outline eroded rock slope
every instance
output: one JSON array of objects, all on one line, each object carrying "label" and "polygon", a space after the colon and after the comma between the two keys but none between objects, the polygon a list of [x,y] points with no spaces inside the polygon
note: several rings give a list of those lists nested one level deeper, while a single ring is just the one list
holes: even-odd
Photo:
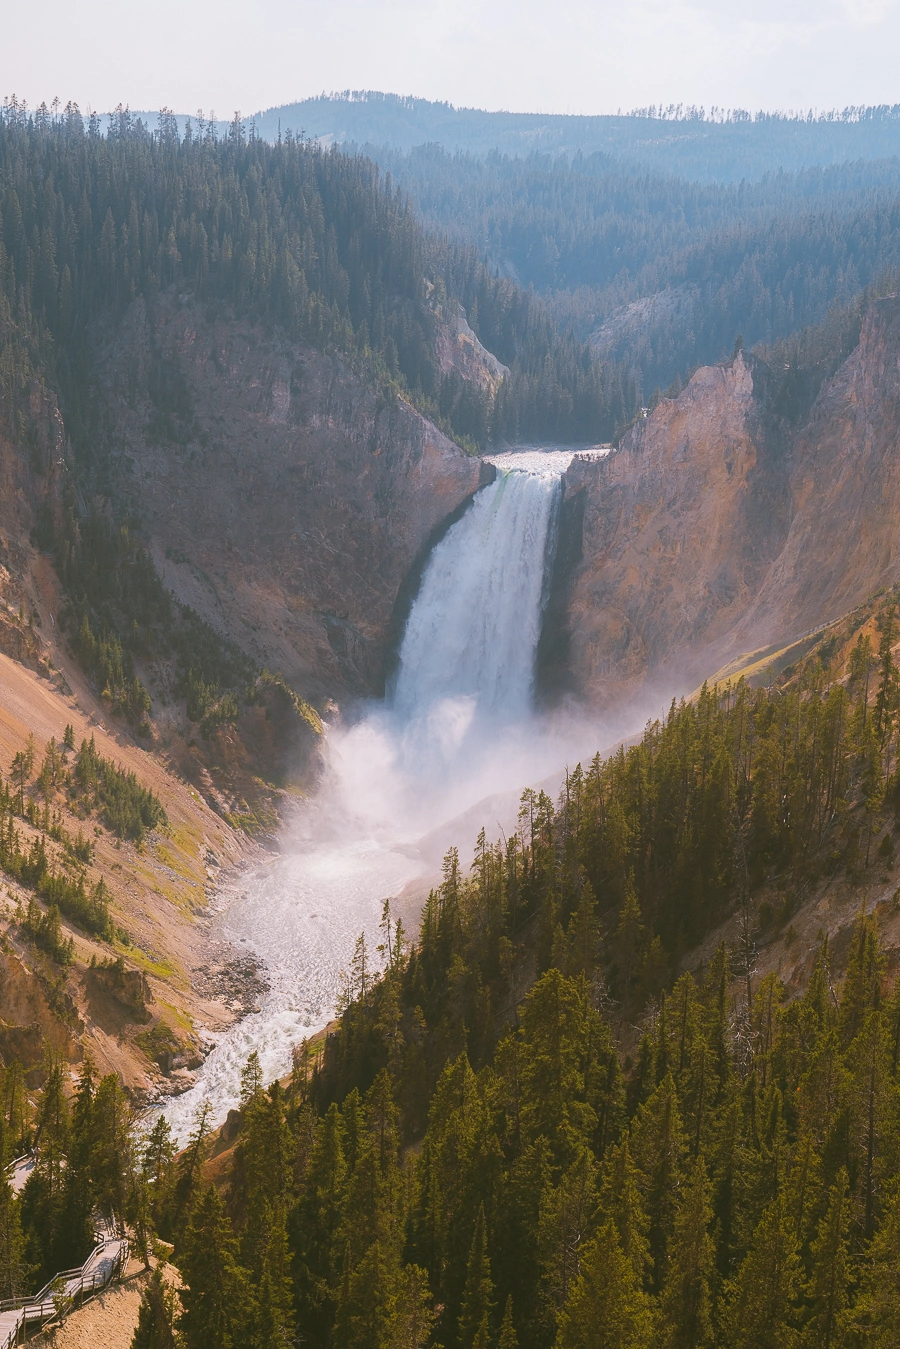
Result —
[{"label": "eroded rock slope", "polygon": [[842,614],[900,576],[900,299],[888,298],[871,305],[856,349],[821,391],[804,425],[793,429],[781,419],[771,401],[772,372],[739,353],[729,364],[700,369],[677,399],[664,399],[605,459],[577,456],[567,474],[564,525],[578,537],[563,539],[569,558],[561,627],[568,687],[587,702],[607,706],[691,685],[740,652],[791,639]]},{"label": "eroded rock slope", "polygon": [[380,690],[392,638],[392,618],[403,583],[426,552],[435,531],[494,471],[466,454],[402,399],[382,402],[337,358],[285,343],[248,323],[210,316],[193,301],[164,297],[149,306],[139,299],[101,345],[96,367],[99,427],[114,494],[135,509],[166,582],[177,594],[310,697]]}]

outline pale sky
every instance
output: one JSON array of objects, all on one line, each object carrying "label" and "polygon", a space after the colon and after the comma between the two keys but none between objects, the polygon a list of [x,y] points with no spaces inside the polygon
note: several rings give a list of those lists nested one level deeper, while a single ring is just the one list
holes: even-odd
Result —
[{"label": "pale sky", "polygon": [[0,94],[16,94],[34,104],[57,95],[104,113],[120,101],[139,109],[214,110],[219,118],[298,100],[324,91],[368,88],[450,101],[459,105],[527,111],[598,113],[662,102],[793,110],[900,101],[900,0],[572,0],[250,0],[152,0],[152,4],[111,4],[100,0],[0,0]]}]

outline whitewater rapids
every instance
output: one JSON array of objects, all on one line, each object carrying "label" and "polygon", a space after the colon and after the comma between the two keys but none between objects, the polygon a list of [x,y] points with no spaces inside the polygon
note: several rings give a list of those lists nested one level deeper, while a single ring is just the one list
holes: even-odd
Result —
[{"label": "whitewater rapids", "polygon": [[332,1019],[354,945],[362,931],[374,956],[383,902],[433,878],[438,860],[433,846],[438,826],[459,817],[487,797],[493,814],[473,825],[472,836],[453,839],[464,849],[482,823],[494,834],[498,794],[514,792],[559,768],[567,752],[557,733],[545,734],[533,711],[535,660],[555,550],[562,475],[573,456],[567,451],[529,451],[490,456],[498,471],[494,482],[481,489],[433,550],[406,624],[394,683],[384,703],[369,703],[353,723],[334,725],[327,730],[327,773],[317,797],[284,826],[280,855],[248,871],[220,898],[214,922],[215,935],[259,960],[270,986],[260,1008],[217,1037],[192,1089],[164,1105],[176,1138],[185,1141],[202,1100],[209,1100],[216,1124],[239,1099],[240,1073],[251,1050],[257,1049],[266,1081],[289,1070],[293,1048]]}]

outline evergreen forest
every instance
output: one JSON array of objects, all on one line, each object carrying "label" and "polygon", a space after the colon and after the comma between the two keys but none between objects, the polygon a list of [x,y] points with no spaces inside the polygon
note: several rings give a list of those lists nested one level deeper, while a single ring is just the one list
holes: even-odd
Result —
[{"label": "evergreen forest", "polygon": [[[567,768],[561,792],[524,791],[515,832],[495,840],[482,830],[471,867],[450,847],[413,941],[385,902],[378,948],[357,941],[335,1023],[296,1050],[290,1076],[267,1084],[256,1052],[245,1063],[239,1109],[217,1130],[205,1104],[180,1151],[161,1112],[138,1112],[120,1077],[83,1056],[73,1089],[66,1059],[51,1048],[36,1072],[5,1051],[0,1069],[0,1300],[19,1298],[88,1255],[98,1214],[115,1219],[148,1270],[132,1349],[859,1349],[900,1345],[900,982],[890,929],[900,913],[895,843],[900,815],[900,592],[891,589],[821,633],[801,660],[767,680],[703,687],[610,754]],[[609,442],[698,366],[746,346],[767,417],[796,426],[857,338],[865,301],[896,286],[900,268],[898,109],[852,110],[834,123],[845,147],[870,130],[884,157],[809,162],[801,146],[832,133],[813,119],[773,119],[772,134],[797,150],[787,168],[719,182],[692,140],[674,177],[653,155],[628,159],[622,146],[643,123],[715,127],[758,148],[761,123],[745,116],[642,115],[607,141],[524,153],[367,140],[332,149],[291,129],[161,114],[157,129],[123,107],[106,117],[5,101],[0,126],[0,432],[27,451],[35,480],[46,474],[33,408],[60,407],[61,500],[38,511],[31,543],[55,564],[61,629],[99,700],[138,738],[152,735],[148,668],[165,660],[192,732],[207,738],[273,699],[318,731],[318,715],[284,682],[167,589],[140,530],[107,493],[90,376],[97,343],[137,302],[185,292],[214,317],[241,318],[323,353],[383,407],[405,399],[474,455],[496,441]],[[126,945],[89,836],[66,827],[63,812],[137,846],[168,823],[157,794],[68,728],[38,756],[33,736],[0,780],[0,870],[26,894],[9,920],[60,1022],[75,1024],[65,984],[77,936]],[[441,367],[439,338],[462,312],[481,343],[509,370],[494,386],[478,387]],[[797,934],[803,905],[849,891],[876,895],[836,941]],[[181,390],[163,378],[152,389],[158,436],[180,435]],[[347,109],[371,102],[384,124],[422,108],[348,96]],[[18,1194],[8,1181],[8,1163],[33,1150],[36,1164]]]},{"label": "evergreen forest", "polygon": [[[0,118],[0,286],[4,299],[5,381],[11,394],[29,368],[43,369],[59,391],[69,433],[85,458],[91,457],[89,390],[92,324],[119,316],[137,296],[148,298],[168,287],[186,288],[209,306],[276,326],[292,339],[338,354],[387,398],[405,395],[465,441],[548,436],[564,441],[606,440],[635,411],[636,390],[594,359],[586,343],[559,329],[539,299],[491,272],[471,245],[452,244],[421,229],[407,200],[370,161],[288,136],[274,146],[248,134],[238,117],[222,139],[202,117],[180,137],[175,117],[162,117],[159,132],[120,109],[103,135],[97,116],[85,121],[72,103],[56,117],[45,109],[33,115],[13,100]],[[456,379],[441,372],[435,347],[436,325],[446,304],[462,303],[482,343],[511,370],[496,401],[460,399]]]},{"label": "evergreen forest", "polygon": [[606,154],[526,156],[453,154],[432,143],[401,153],[382,147],[364,147],[409,192],[426,224],[479,247],[496,270],[541,294],[557,322],[592,340],[597,357],[622,370],[648,403],[654,389],[683,382],[695,367],[727,358],[738,334],[748,347],[769,344],[830,320],[831,311],[852,304],[863,289],[880,283],[894,288],[900,259],[900,220],[897,213],[900,160],[895,158],[766,174],[759,182],[700,183],[629,165]]},{"label": "evergreen forest", "polygon": [[451,848],[413,944],[385,905],[378,951],[357,942],[339,1021],[323,1039],[301,1045],[290,1077],[266,1087],[255,1052],[243,1072],[240,1116],[215,1135],[203,1106],[188,1146],[176,1156],[164,1117],[136,1129],[116,1075],[98,1080],[88,1059],[71,1102],[52,1061],[33,1105],[16,1064],[4,1070],[1,1138],[7,1159],[39,1136],[36,1166],[19,1199],[0,1185],[0,1283],[10,1292],[80,1257],[91,1212],[109,1210],[127,1220],[139,1255],[167,1240],[183,1284],[177,1297],[159,1272],[147,1286],[133,1345],[246,1346],[300,1343],[346,1349],[512,1349],[639,1349],[660,1345],[730,1349],[895,1345],[900,1329],[900,985],[879,934],[898,897],[859,914],[844,946],[795,950],[807,970],[800,993],[764,969],[766,949],[795,942],[790,919],[811,887],[842,880],[893,885],[895,816],[900,805],[900,678],[895,594],[847,620],[766,688],[705,689],[649,726],[636,744],[568,771],[559,800],[527,790],[515,834],[492,845],[482,832],[468,875]]}]

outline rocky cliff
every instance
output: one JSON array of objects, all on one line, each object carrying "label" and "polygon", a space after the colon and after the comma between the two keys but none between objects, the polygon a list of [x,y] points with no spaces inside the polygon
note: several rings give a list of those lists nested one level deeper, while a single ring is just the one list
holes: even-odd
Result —
[{"label": "rocky cliff", "polygon": [[[461,451],[403,399],[377,399],[338,358],[283,344],[254,326],[171,297],[133,304],[119,324],[94,331],[92,464],[74,485],[67,431],[55,401],[37,377],[20,380],[16,404],[0,393],[0,516],[0,776],[34,736],[35,774],[51,739],[60,744],[67,726],[157,794],[169,821],[137,845],[91,822],[88,883],[105,880],[116,934],[113,949],[62,918],[62,934],[74,942],[72,962],[59,973],[23,924],[31,892],[4,875],[0,883],[0,1065],[18,1057],[36,1084],[47,1047],[74,1064],[88,1048],[103,1071],[115,1068],[135,1093],[188,1085],[202,1055],[196,1024],[221,1028],[265,992],[255,967],[209,941],[197,919],[222,878],[255,850],[242,831],[274,826],[275,776],[294,721],[275,688],[198,744],[184,729],[160,669],[140,670],[154,689],[153,732],[139,746],[84,674],[59,626],[66,599],[48,553],[70,497],[83,520],[88,497],[113,497],[113,518],[130,511],[170,587],[264,665],[281,669],[292,684],[319,699],[378,690],[417,577],[434,539],[495,469]],[[482,356],[455,330],[448,360],[477,365]],[[53,807],[73,837],[86,825],[62,797]],[[26,848],[39,831],[34,823],[18,822]]]},{"label": "rocky cliff", "polygon": [[0,398],[0,651],[36,670],[48,666],[36,625],[41,626],[40,588],[36,573],[40,559],[33,545],[35,528],[43,512],[58,517],[70,457],[68,440],[56,400],[38,379],[29,377],[16,400]]},{"label": "rocky cliff", "polygon": [[494,473],[490,466],[468,456],[402,399],[381,403],[338,358],[283,342],[250,323],[209,315],[198,303],[168,296],[149,304],[136,300],[119,326],[99,336],[95,373],[99,448],[110,472],[109,489],[137,515],[166,582],[176,593],[265,664],[275,667],[308,696],[376,692],[382,687],[396,623],[394,611],[405,579],[414,572],[443,523]]},{"label": "rocky cliff", "polygon": [[758,642],[768,634],[798,634],[841,615],[879,589],[900,579],[900,296],[874,302],[864,322],[857,347],[819,395],[809,419],[792,441],[789,492],[790,527],[784,545],[774,560],[758,596],[736,631],[737,643]]},{"label": "rocky cliff", "polygon": [[563,539],[569,558],[558,619],[569,687],[587,702],[607,706],[692,685],[739,652],[792,638],[845,612],[900,574],[900,298],[877,301],[866,316],[858,346],[820,393],[804,426],[792,429],[777,416],[768,395],[772,373],[740,353],[728,364],[700,369],[677,399],[663,399],[605,459],[577,456],[566,476]]}]

